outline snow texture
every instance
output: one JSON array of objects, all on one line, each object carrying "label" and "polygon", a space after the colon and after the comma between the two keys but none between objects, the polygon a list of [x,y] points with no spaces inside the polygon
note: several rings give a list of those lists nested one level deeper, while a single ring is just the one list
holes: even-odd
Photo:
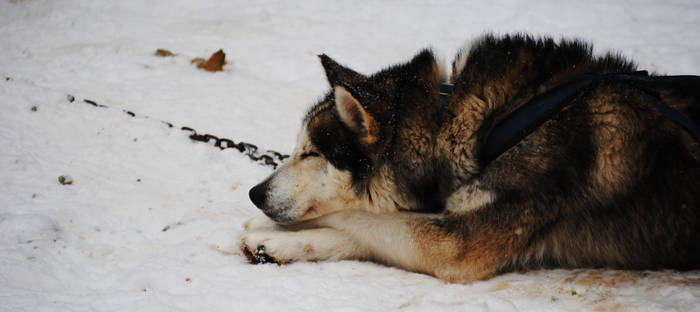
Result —
[{"label": "snow texture", "polygon": [[[404,60],[429,45],[448,62],[464,42],[488,30],[498,33],[522,31],[559,37],[572,36],[594,41],[597,52],[620,51],[650,71],[673,74],[700,74],[700,5],[696,0],[682,1],[437,1],[272,1],[0,0],[0,311],[14,311],[502,311],[525,310],[540,311],[603,310],[700,311],[700,272],[631,272],[596,270],[555,270],[508,274],[469,285],[447,284],[428,276],[363,262],[303,263],[284,265],[248,265],[236,246],[245,220],[260,214],[247,199],[247,190],[270,173],[270,169],[255,164],[232,149],[221,151],[208,144],[189,141],[186,133],[166,126],[160,120],[282,151],[291,151],[303,111],[329,88],[315,55],[325,53],[365,74]],[[221,47],[229,60],[223,72],[211,73],[196,69],[189,59],[207,57]],[[153,52],[160,47],[176,53],[175,57],[156,57]],[[89,99],[111,108],[87,106],[82,99]],[[63,174],[73,181],[67,186],[57,181]],[[137,113],[135,119],[123,113],[124,109]]]}]

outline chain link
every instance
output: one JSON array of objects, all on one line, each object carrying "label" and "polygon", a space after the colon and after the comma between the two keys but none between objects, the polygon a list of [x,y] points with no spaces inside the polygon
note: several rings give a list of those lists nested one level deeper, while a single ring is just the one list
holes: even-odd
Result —
[{"label": "chain link", "polygon": [[220,138],[211,134],[199,134],[193,128],[184,126],[179,129],[181,130],[190,132],[189,138],[192,140],[206,143],[213,142],[215,147],[222,149],[233,148],[244,154],[253,161],[263,165],[270,166],[274,169],[286,159],[290,156],[273,150],[267,150],[266,152],[260,153],[257,146],[251,143],[243,142],[236,143],[232,140],[227,138]]},{"label": "chain link", "polygon": [[[272,167],[274,170],[290,156],[273,150],[268,150],[264,152],[260,152],[258,147],[253,144],[245,142],[240,142],[236,143],[232,140],[227,138],[223,138],[210,134],[201,134],[191,127],[183,126],[178,129],[185,132],[189,132],[189,138],[194,141],[208,143],[213,142],[213,146],[217,147],[222,150],[232,148],[237,150],[253,161],[261,165]],[[100,108],[110,108],[110,107],[88,99],[83,99],[83,103]],[[133,118],[138,115],[128,110],[122,110],[123,113]],[[71,95],[67,95],[67,100],[71,103],[75,101],[75,97]],[[170,128],[174,128],[173,123],[159,120]],[[144,115],[142,118],[153,119]]]}]

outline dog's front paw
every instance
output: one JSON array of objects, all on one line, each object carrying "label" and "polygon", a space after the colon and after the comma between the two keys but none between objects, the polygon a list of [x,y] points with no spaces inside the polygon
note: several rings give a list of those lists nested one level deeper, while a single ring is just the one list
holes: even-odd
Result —
[{"label": "dog's front paw", "polygon": [[266,249],[264,245],[256,246],[258,247],[253,247],[247,243],[247,239],[244,237],[241,242],[240,248],[242,253],[247,259],[249,263],[254,264],[276,263],[281,264],[274,258],[266,254],[265,251]]},{"label": "dog's front paw", "polygon": [[283,232],[255,232],[242,235],[240,248],[243,254],[248,260],[252,264],[276,263],[281,265],[300,260],[307,260],[304,256],[308,248],[292,234]]},{"label": "dog's front paw", "polygon": [[297,261],[334,261],[356,259],[368,259],[371,255],[368,249],[358,244],[346,234],[330,228],[319,228],[290,232],[253,232],[244,234],[241,239],[241,252],[247,257],[249,262],[254,264],[263,263],[271,263],[284,264]]}]

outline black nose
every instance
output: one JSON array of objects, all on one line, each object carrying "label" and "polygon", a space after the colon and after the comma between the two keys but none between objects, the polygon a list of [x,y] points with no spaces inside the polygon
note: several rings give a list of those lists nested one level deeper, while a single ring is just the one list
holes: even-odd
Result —
[{"label": "black nose", "polygon": [[263,209],[267,196],[268,183],[266,181],[257,185],[250,189],[249,194],[249,196],[251,200],[254,204],[256,206],[260,209]]}]

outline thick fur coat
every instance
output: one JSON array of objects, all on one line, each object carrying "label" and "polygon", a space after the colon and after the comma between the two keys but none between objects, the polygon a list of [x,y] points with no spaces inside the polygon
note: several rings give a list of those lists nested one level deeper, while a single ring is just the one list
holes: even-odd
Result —
[{"label": "thick fur coat", "polygon": [[[471,281],[514,270],[561,267],[566,268],[597,267],[629,269],[700,268],[700,146],[691,135],[651,105],[645,94],[653,95],[698,124],[700,120],[700,79],[685,78],[650,81],[599,80],[576,93],[569,105],[493,161],[483,164],[481,154],[492,129],[508,115],[538,95],[588,74],[629,73],[638,70],[634,64],[617,55],[593,56],[591,46],[576,40],[556,40],[522,35],[497,36],[485,35],[456,54],[449,80],[430,50],[422,51],[407,63],[393,66],[368,76],[346,68],[323,54],[320,58],[331,87],[329,94],[311,108],[304,119],[293,156],[288,162],[250,192],[251,200],[268,216],[249,221],[240,247],[251,262],[276,262],[365,259],[432,275],[448,281]],[[455,85],[446,106],[441,105],[438,92],[441,82]]]}]

